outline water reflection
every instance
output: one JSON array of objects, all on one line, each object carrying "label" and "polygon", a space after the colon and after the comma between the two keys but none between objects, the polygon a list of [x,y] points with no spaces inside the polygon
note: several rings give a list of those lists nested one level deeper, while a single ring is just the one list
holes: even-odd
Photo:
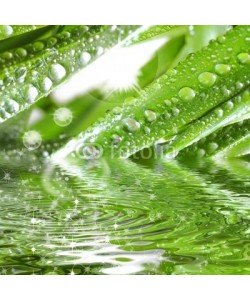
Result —
[{"label": "water reflection", "polygon": [[249,208],[249,162],[245,160],[220,161],[216,163],[210,161],[184,162],[173,162],[155,161],[146,166],[131,161],[117,160],[88,161],[66,160],[55,163],[49,162],[44,164],[32,156],[22,160],[15,155],[2,162],[0,169],[0,274],[245,274],[249,273]]}]

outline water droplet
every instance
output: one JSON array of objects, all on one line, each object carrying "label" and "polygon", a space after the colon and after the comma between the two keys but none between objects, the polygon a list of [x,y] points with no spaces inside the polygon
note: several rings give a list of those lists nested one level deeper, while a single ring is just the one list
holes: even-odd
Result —
[{"label": "water droplet", "polygon": [[58,40],[54,37],[51,37],[47,42],[47,46],[50,48],[56,45],[57,41]]},{"label": "water droplet", "polygon": [[87,52],[82,52],[80,56],[80,62],[82,66],[85,66],[91,59],[91,55]]},{"label": "water droplet", "polygon": [[168,69],[166,73],[168,76],[173,76],[177,74],[177,70],[175,69]]},{"label": "water droplet", "polygon": [[217,109],[216,112],[216,114],[219,118],[223,116],[223,112],[224,113],[222,109]]},{"label": "water droplet", "polygon": [[36,97],[38,96],[38,92],[36,88],[32,85],[28,85],[30,86],[28,87],[26,96],[27,102],[31,103],[35,101]]},{"label": "water droplet", "polygon": [[7,109],[12,113],[17,113],[19,110],[19,105],[15,100],[11,99],[9,99],[6,106],[7,106]]},{"label": "water droplet", "polygon": [[24,79],[26,75],[26,71],[27,72],[26,68],[22,67],[18,68],[17,68],[15,72],[15,75],[17,79]]},{"label": "water droplet", "polygon": [[174,107],[172,110],[173,117],[174,116],[178,116],[180,111],[178,108]]},{"label": "water droplet", "polygon": [[122,140],[122,137],[116,134],[112,135],[112,141],[114,145],[118,145]]},{"label": "water droplet", "polygon": [[188,87],[184,87],[181,89],[180,90],[178,94],[179,95],[181,99],[186,100],[191,100],[195,97],[196,93],[195,92],[192,88]]},{"label": "water droplet", "polygon": [[200,148],[201,149],[198,149],[197,153],[198,157],[203,157],[205,154],[206,153],[205,150]]},{"label": "water droplet", "polygon": [[0,28],[0,35],[4,37],[5,38],[9,37],[11,36],[13,32],[13,28],[9,25],[1,25]]},{"label": "water droplet", "polygon": [[71,35],[71,33],[67,31],[63,32],[62,32],[60,36],[61,39],[69,39]]},{"label": "water droplet", "polygon": [[164,118],[166,119],[169,119],[171,116],[171,114],[167,112],[164,114]]},{"label": "water droplet", "polygon": [[120,107],[115,107],[112,111],[113,114],[118,115],[122,113],[122,108]]},{"label": "water droplet", "polygon": [[216,64],[215,67],[215,72],[220,75],[223,75],[229,73],[231,69],[230,65],[224,64]]},{"label": "water droplet", "polygon": [[156,120],[157,118],[157,116],[155,112],[151,110],[146,110],[144,114],[146,119],[148,120],[146,121],[152,122]]},{"label": "water droplet", "polygon": [[219,43],[223,44],[225,42],[226,38],[223,36],[219,36],[217,39]]},{"label": "water droplet", "polygon": [[2,55],[3,58],[8,60],[12,59],[13,55],[11,52],[4,52]]},{"label": "water droplet", "polygon": [[34,150],[40,147],[42,142],[42,140],[41,136],[39,132],[35,131],[32,130],[25,133],[23,137],[23,143],[26,148],[30,151]]},{"label": "water droplet", "polygon": [[222,87],[222,92],[224,97],[229,97],[231,93],[231,91],[225,87]]},{"label": "water droplet", "polygon": [[201,73],[198,77],[199,82],[203,85],[207,87],[209,87],[213,86],[216,80],[217,76],[214,74],[210,72],[205,72]]},{"label": "water droplet", "polygon": [[164,100],[164,102],[167,106],[171,106],[171,101],[169,100]]},{"label": "water droplet", "polygon": [[104,51],[103,47],[99,47],[101,46],[97,47],[97,52],[96,52],[98,56],[103,54],[104,52]]},{"label": "water droplet", "polygon": [[228,101],[226,104],[226,106],[228,109],[232,109],[234,106],[233,102],[232,101]]},{"label": "water droplet", "polygon": [[239,82],[237,82],[236,85],[236,89],[240,90],[241,89],[244,87],[243,83]]},{"label": "water droplet", "polygon": [[178,103],[178,98],[174,97],[172,99],[171,97],[171,102],[175,104]]},{"label": "water droplet", "polygon": [[23,48],[18,48],[15,52],[17,56],[22,57],[22,58],[27,56],[27,50]]},{"label": "water droplet", "polygon": [[67,126],[72,122],[73,116],[71,110],[70,110],[67,108],[62,107],[62,108],[57,109],[54,113],[53,118],[55,123],[59,126],[63,127]]},{"label": "water droplet", "polygon": [[144,130],[146,134],[149,134],[151,132],[150,128],[146,126],[145,128],[144,126]]},{"label": "water droplet", "polygon": [[209,143],[208,148],[209,152],[213,152],[218,148],[218,144],[213,142],[211,143]]},{"label": "water droplet", "polygon": [[250,62],[250,54],[246,53],[241,53],[237,55],[237,57],[240,62],[240,63],[245,64],[249,64]]},{"label": "water droplet", "polygon": [[41,86],[42,90],[46,92],[49,91],[52,86],[53,83],[52,82],[50,79],[50,78],[47,77],[43,79]]},{"label": "water droplet", "polygon": [[125,118],[127,119],[123,120],[123,124],[126,129],[130,132],[135,132],[139,130],[140,128],[140,123],[135,120],[131,118]]},{"label": "water droplet", "polygon": [[44,44],[40,41],[36,41],[35,43],[34,41],[33,48],[35,51],[40,51],[44,49]]},{"label": "water droplet", "polygon": [[94,145],[90,144],[88,145],[81,145],[83,146],[79,148],[77,152],[80,157],[88,160],[95,159],[96,159],[102,155],[102,149],[98,149],[100,148]]},{"label": "water droplet", "polygon": [[56,81],[57,82],[61,81],[65,76],[66,75],[66,71],[64,67],[62,65],[58,64],[53,64],[50,69],[50,73],[51,79]]}]

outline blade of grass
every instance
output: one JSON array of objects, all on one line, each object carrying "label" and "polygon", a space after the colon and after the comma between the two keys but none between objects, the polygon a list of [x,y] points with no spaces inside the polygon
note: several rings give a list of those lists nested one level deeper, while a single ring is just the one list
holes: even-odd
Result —
[{"label": "blade of grass", "polygon": [[51,90],[63,82],[70,76],[104,53],[107,49],[115,45],[122,39],[128,36],[136,27],[134,26],[119,26],[114,30],[108,26],[79,26],[71,31],[63,32],[56,35],[8,52],[0,55],[0,121],[2,122],[10,118],[28,107],[40,98],[47,95]]},{"label": "blade of grass", "polygon": [[179,134],[167,145],[163,148],[167,147],[165,153],[168,158],[172,158],[179,154],[178,152],[203,138],[204,138],[221,127],[222,127],[237,119],[241,116],[245,114],[250,112],[250,94],[249,90],[248,90],[220,105],[216,108],[199,119],[185,127],[184,131]]},{"label": "blade of grass", "polygon": [[[105,118],[83,133],[76,139],[71,141],[60,153],[66,155],[70,153],[76,154],[80,151],[88,151],[93,152],[93,156],[97,156],[103,151],[105,155],[111,155],[125,158],[142,149],[155,143],[163,137],[169,137],[174,135],[187,124],[199,118],[210,110],[222,103],[230,99],[238,93],[244,90],[249,84],[249,47],[247,39],[249,32],[249,26],[238,26],[228,31],[226,35],[215,41],[213,41],[203,50],[191,55],[184,61],[179,64],[176,69],[168,72],[146,88],[140,97],[119,111],[109,113]],[[225,76],[216,76],[217,65],[230,65],[230,72]],[[104,147],[101,151],[98,147]]]},{"label": "blade of grass", "polygon": [[222,156],[227,157],[231,157],[242,156],[250,153],[250,119],[241,122],[226,126],[217,130],[205,138],[180,151],[178,157],[182,158],[189,157],[195,157],[199,158],[204,157],[220,157]]},{"label": "blade of grass", "polygon": [[0,25],[0,40],[1,40],[19,35],[21,35],[28,32],[33,31],[40,28],[44,27],[44,25]]}]

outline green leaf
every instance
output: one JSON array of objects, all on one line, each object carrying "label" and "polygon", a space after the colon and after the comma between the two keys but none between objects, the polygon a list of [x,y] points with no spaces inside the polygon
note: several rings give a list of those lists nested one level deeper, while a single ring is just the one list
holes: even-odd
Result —
[{"label": "green leaf", "polygon": [[50,91],[63,82],[73,74],[94,60],[101,55],[112,46],[116,44],[122,39],[128,36],[136,26],[119,26],[114,30],[109,26],[79,26],[73,27],[72,31],[65,31],[54,36],[46,38],[13,50],[11,50],[0,55],[0,123],[10,118],[30,106],[34,102],[50,93]]},{"label": "green leaf", "polygon": [[184,130],[173,139],[166,147],[165,153],[167,157],[172,158],[178,155],[179,151],[204,138],[219,128],[231,123],[245,114],[250,112],[250,94],[249,89],[240,94],[222,104],[217,107],[196,121],[186,126]]},{"label": "green leaf", "polygon": [[[53,118],[54,113],[59,106],[54,103],[50,108],[45,111],[45,114],[43,119],[31,128],[40,132],[43,136],[43,140],[58,138],[59,134],[64,134],[71,137],[88,128],[91,124],[95,122],[96,118],[105,116],[106,112],[114,108],[115,106],[120,105],[130,97],[135,97],[138,95],[138,91],[159,76],[164,70],[168,69],[171,64],[178,54],[180,50],[183,47],[184,37],[180,36],[172,39],[159,49],[148,63],[140,70],[136,89],[132,88],[127,91],[114,91],[107,97],[104,92],[93,90],[83,95],[64,105],[66,107],[71,111],[74,117],[73,121],[68,127],[60,127],[55,124]],[[52,98],[51,101],[53,103]]]},{"label": "green leaf", "polygon": [[178,157],[182,158],[193,157],[201,158],[206,157],[233,157],[242,156],[250,153],[250,121],[248,118],[247,120],[220,128],[213,133],[188,147],[184,149],[179,153]]},{"label": "green leaf", "polygon": [[19,35],[44,27],[44,25],[25,25],[21,26],[17,25],[0,25],[0,40],[1,40]]},{"label": "green leaf", "polygon": [[[102,120],[73,140],[62,150],[61,155],[83,150],[87,147],[88,151],[92,151],[94,156],[102,152],[106,155],[126,158],[140,150],[157,142],[162,138],[169,138],[175,135],[189,123],[199,118],[220,104],[230,99],[249,86],[249,47],[248,43],[249,26],[237,26],[215,41],[213,41],[201,51],[190,55],[173,70],[170,70],[146,88],[136,100],[117,110],[110,113]],[[218,65],[229,65],[231,70],[228,74],[218,70]]]}]

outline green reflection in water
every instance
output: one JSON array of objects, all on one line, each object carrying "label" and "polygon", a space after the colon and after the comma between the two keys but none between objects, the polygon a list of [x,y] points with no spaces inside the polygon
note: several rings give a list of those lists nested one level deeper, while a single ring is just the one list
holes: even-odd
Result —
[{"label": "green reflection in water", "polygon": [[37,161],[35,157],[22,158],[16,153],[4,157],[0,166],[0,274],[7,274],[229,274],[249,274],[250,236],[249,223],[249,163],[247,159],[215,162],[206,160],[189,162],[185,161],[174,162],[154,161],[143,165],[127,160],[103,160],[97,161],[65,160],[55,164],[48,162],[44,164]]}]

